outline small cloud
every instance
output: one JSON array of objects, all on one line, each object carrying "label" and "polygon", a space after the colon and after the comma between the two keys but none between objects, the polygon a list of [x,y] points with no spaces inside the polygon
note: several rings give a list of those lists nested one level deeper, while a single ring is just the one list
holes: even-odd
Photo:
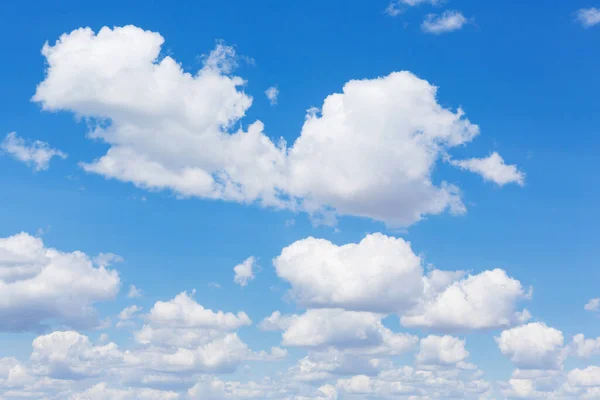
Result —
[{"label": "small cloud", "polygon": [[36,231],[35,236],[39,238],[40,237],[44,236],[46,234],[50,231],[51,227],[49,224],[46,228],[38,228]]},{"label": "small cloud", "polygon": [[295,219],[293,218],[285,221],[285,226],[287,227],[291,227],[295,225]]},{"label": "small cloud", "polygon": [[503,186],[510,183],[515,183],[521,186],[523,186],[525,182],[525,173],[519,170],[516,165],[506,165],[502,157],[497,152],[496,151],[486,158],[474,158],[463,160],[448,160],[450,164],[461,169],[476,173],[482,176],[484,180],[493,182],[500,186]]},{"label": "small cloud", "polygon": [[394,17],[399,15],[405,12],[408,7],[413,7],[418,6],[424,4],[438,5],[444,3],[446,0],[394,0],[390,2],[384,12],[389,15]]},{"label": "small cloud", "polygon": [[421,26],[423,31],[429,33],[438,35],[439,34],[460,30],[467,22],[467,20],[461,12],[448,10],[440,15],[434,14],[428,14]]},{"label": "small cloud", "polygon": [[48,143],[37,140],[29,143],[19,136],[14,132],[10,132],[0,144],[0,149],[14,158],[32,167],[36,171],[48,170],[50,161],[54,157],[58,157],[63,159],[67,159],[67,154],[59,150],[51,148]]},{"label": "small cloud", "polygon": [[255,257],[251,256],[241,263],[234,267],[235,276],[233,281],[243,287],[246,286],[249,282],[255,278],[254,272],[254,268],[256,263]]},{"label": "small cloud", "polygon": [[134,285],[130,285],[128,295],[129,298],[137,298],[142,296],[142,291],[139,289]]},{"label": "small cloud", "polygon": [[118,262],[123,262],[124,260],[121,256],[111,253],[100,253],[98,256],[94,257],[93,261],[97,266],[102,267],[106,267]]},{"label": "small cloud", "polygon": [[586,9],[580,9],[575,13],[576,17],[576,21],[580,23],[586,29],[594,26],[600,23],[600,9],[596,8],[588,8]]},{"label": "small cloud", "polygon": [[592,298],[584,307],[584,309],[587,311],[597,312],[600,311],[600,298]]},{"label": "small cloud", "polygon": [[109,339],[109,335],[106,333],[102,333],[99,337],[98,339],[98,343],[103,344],[108,343]]},{"label": "small cloud", "polygon": [[219,284],[214,282],[210,282],[208,285],[213,288],[217,289],[221,289],[223,287]]},{"label": "small cloud", "polygon": [[279,92],[278,88],[275,86],[270,86],[265,92],[266,95],[269,100],[271,105],[276,105],[278,100]]}]

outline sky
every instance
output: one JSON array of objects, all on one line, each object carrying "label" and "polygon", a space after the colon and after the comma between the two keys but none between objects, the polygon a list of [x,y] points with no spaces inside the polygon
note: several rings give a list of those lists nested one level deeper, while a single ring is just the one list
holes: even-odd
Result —
[{"label": "sky", "polygon": [[52,3],[3,2],[0,6],[3,62],[0,66],[0,312],[0,399],[275,399],[279,400],[480,399],[600,399],[600,294],[597,269],[600,210],[598,161],[600,4],[593,1],[545,2],[452,0],[158,1],[64,2]]}]

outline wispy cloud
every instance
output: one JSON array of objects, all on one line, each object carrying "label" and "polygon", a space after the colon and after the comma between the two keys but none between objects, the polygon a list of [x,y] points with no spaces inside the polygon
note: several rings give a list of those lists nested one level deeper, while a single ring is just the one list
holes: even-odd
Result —
[{"label": "wispy cloud", "polygon": [[279,89],[275,86],[270,86],[265,92],[266,95],[271,104],[272,105],[273,105],[277,104],[279,93]]},{"label": "wispy cloud", "polygon": [[421,26],[423,31],[432,34],[440,34],[459,30],[467,23],[467,19],[461,12],[448,10],[440,15],[434,14],[429,14],[423,22]]},{"label": "wispy cloud", "polygon": [[421,5],[422,4],[426,4],[437,5],[441,4],[445,2],[445,0],[392,0],[389,4],[385,11],[388,15],[392,16],[396,16],[402,14],[407,8]]},{"label": "wispy cloud", "polygon": [[581,9],[576,12],[576,20],[585,28],[589,28],[594,26],[600,23],[600,9],[596,8],[589,8],[585,9]]},{"label": "wispy cloud", "polygon": [[36,171],[47,170],[50,162],[53,157],[58,157],[63,159],[67,159],[67,154],[59,150],[50,147],[48,143],[37,140],[29,143],[14,132],[10,132],[0,144],[0,149],[20,161],[25,163],[30,166]]}]

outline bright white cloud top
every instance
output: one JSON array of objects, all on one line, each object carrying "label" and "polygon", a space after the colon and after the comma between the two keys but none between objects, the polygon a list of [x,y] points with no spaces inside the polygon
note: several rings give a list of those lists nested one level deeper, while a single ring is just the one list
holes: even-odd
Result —
[{"label": "bright white cloud top", "polygon": [[466,17],[461,12],[448,10],[440,15],[432,14],[428,14],[421,26],[423,31],[432,34],[442,34],[462,29],[468,21]]},{"label": "bright white cloud top", "polygon": [[309,111],[299,136],[291,146],[267,136],[261,121],[252,122],[246,130],[236,127],[251,105],[253,99],[242,90],[244,79],[230,74],[235,58],[234,49],[220,45],[206,58],[204,66],[195,73],[188,73],[170,56],[159,57],[165,39],[159,34],[131,26],[111,29],[103,28],[96,34],[86,27],[63,35],[54,45],[46,44],[42,52],[48,64],[46,77],[38,86],[33,100],[49,111],[67,110],[92,122],[90,136],[111,145],[105,156],[82,164],[86,171],[134,184],[141,188],[173,191],[179,195],[247,203],[255,202],[268,207],[305,211],[315,218],[332,224],[336,215],[352,215],[383,221],[390,226],[407,226],[429,215],[449,211],[456,214],[465,212],[459,188],[450,182],[433,183],[432,176],[439,158],[454,147],[467,144],[479,134],[479,127],[466,119],[462,110],[453,111],[441,106],[436,99],[437,88],[409,72],[396,72],[380,78],[348,81],[341,92],[327,96],[320,108]]}]

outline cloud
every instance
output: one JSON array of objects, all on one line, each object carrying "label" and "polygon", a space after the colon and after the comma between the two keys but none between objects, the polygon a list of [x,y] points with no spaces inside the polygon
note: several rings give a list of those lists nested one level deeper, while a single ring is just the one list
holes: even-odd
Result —
[{"label": "cloud", "polygon": [[235,277],[234,278],[234,282],[239,285],[243,287],[247,285],[250,281],[255,279],[254,270],[255,265],[256,267],[256,261],[255,257],[250,256],[244,261],[240,264],[236,265],[234,268]]},{"label": "cloud", "polygon": [[409,350],[417,341],[416,337],[406,334],[396,334],[384,326],[381,321],[384,316],[366,312],[354,312],[337,309],[320,309],[316,310],[308,310],[302,315],[283,316],[277,312],[268,317],[261,325],[264,330],[279,329],[284,330],[282,337],[282,345],[285,346],[326,349],[332,348],[342,350],[348,354],[391,355],[401,354]]},{"label": "cloud", "polygon": [[340,308],[356,311],[387,312],[399,312],[412,307],[423,292],[422,268],[420,258],[413,253],[410,244],[399,238],[388,237],[382,234],[367,235],[359,244],[354,243],[338,246],[324,239],[309,238],[297,241],[282,250],[280,255],[274,259],[275,268],[278,276],[291,284],[292,288],[290,292],[293,299],[303,306],[310,307]]},{"label": "cloud", "polygon": [[411,327],[424,327],[450,331],[459,331],[473,329],[485,329],[506,327],[526,321],[530,317],[527,310],[516,311],[517,304],[520,300],[528,298],[529,294],[525,292],[520,282],[510,277],[501,268],[466,277],[460,280],[449,282],[447,286],[428,286],[423,299],[417,307],[402,316],[401,321],[404,326]]},{"label": "cloud", "polygon": [[166,391],[143,388],[139,389],[132,388],[122,389],[111,388],[106,382],[101,382],[82,392],[72,395],[68,400],[103,400],[107,399],[120,400],[171,400],[181,398],[180,394],[170,391]]},{"label": "cloud", "polygon": [[58,150],[50,147],[48,143],[37,140],[31,143],[27,143],[24,139],[18,136],[15,132],[10,132],[0,144],[0,149],[4,152],[10,155],[16,159],[30,166],[36,171],[48,170],[49,164],[52,158],[55,157],[66,159],[68,155]]},{"label": "cloud", "polygon": [[437,88],[407,71],[393,73],[380,78],[348,81],[342,91],[327,97],[320,108],[309,110],[299,136],[291,146],[266,136],[260,121],[248,124],[246,129],[238,128],[253,99],[243,91],[244,79],[231,75],[236,58],[234,49],[221,44],[204,59],[204,66],[196,73],[188,73],[170,56],[160,56],[164,38],[159,34],[131,26],[111,29],[104,27],[96,34],[87,27],[63,34],[54,45],[46,44],[42,51],[48,65],[45,78],[38,86],[33,100],[49,111],[66,110],[87,119],[91,128],[89,137],[104,141],[110,146],[106,154],[95,160],[81,164],[85,170],[151,190],[170,190],[181,196],[259,204],[266,207],[308,212],[315,221],[333,224],[337,215],[351,215],[383,221],[390,226],[408,226],[428,215],[436,215],[448,210],[456,214],[465,212],[458,186],[447,182],[433,183],[432,175],[441,155],[454,147],[466,144],[479,134],[479,128],[466,119],[462,110],[453,111],[441,106],[436,100]]},{"label": "cloud", "polygon": [[454,31],[462,29],[467,22],[467,20],[461,12],[448,10],[440,15],[432,14],[428,14],[421,26],[422,30],[425,32],[433,34],[440,34]]},{"label": "cloud", "polygon": [[142,297],[142,291],[134,285],[130,285],[128,294],[128,298],[137,298]]},{"label": "cloud", "polygon": [[420,350],[416,357],[417,362],[422,365],[440,365],[444,366],[451,365],[455,365],[463,361],[469,356],[469,352],[465,348],[465,341],[451,336],[439,336],[431,335],[420,340]]},{"label": "cloud", "polygon": [[2,297],[0,304],[0,331],[14,331],[39,330],[54,322],[77,327],[92,327],[99,324],[93,305],[98,302],[114,299],[120,287],[120,280],[117,272],[100,265],[95,266],[88,255],[78,251],[67,253],[45,247],[41,239],[23,233],[0,239],[0,290]]},{"label": "cloud", "polygon": [[563,362],[566,354],[563,345],[563,335],[561,331],[547,326],[542,323],[536,322],[503,331],[496,341],[502,353],[509,358],[518,367],[524,369],[535,369],[546,370],[559,369]]},{"label": "cloud", "polygon": [[592,298],[594,299],[590,299],[588,303],[584,306],[584,309],[587,311],[591,311],[596,312],[600,311],[600,298]]},{"label": "cloud", "polygon": [[271,105],[276,105],[278,101],[279,91],[277,87],[275,86],[270,86],[265,92],[266,97],[267,97],[270,102]]},{"label": "cloud", "polygon": [[408,7],[412,7],[424,4],[438,5],[444,3],[446,0],[394,0],[390,2],[385,11],[388,15],[393,16],[397,16],[405,12]]},{"label": "cloud", "polygon": [[465,160],[451,160],[450,163],[455,166],[481,175],[485,181],[490,181],[502,186],[503,186],[509,183],[515,183],[521,186],[523,186],[525,182],[525,174],[521,171],[519,171],[516,165],[506,165],[502,157],[497,152],[493,152],[488,158],[473,158]]},{"label": "cloud", "polygon": [[600,337],[593,339],[586,339],[584,334],[578,334],[573,337],[572,343],[569,346],[569,353],[576,356],[586,358],[596,355],[600,355]]},{"label": "cloud", "polygon": [[600,9],[594,8],[584,8],[576,11],[576,20],[585,28],[589,28],[594,26],[600,23]]}]

